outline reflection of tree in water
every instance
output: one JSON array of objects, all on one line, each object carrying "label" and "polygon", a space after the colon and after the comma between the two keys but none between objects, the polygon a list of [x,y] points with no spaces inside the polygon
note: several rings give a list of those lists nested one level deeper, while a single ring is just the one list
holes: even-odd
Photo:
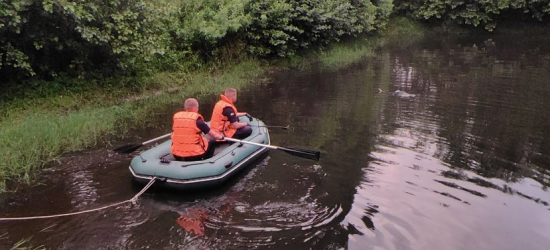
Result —
[{"label": "reflection of tree in water", "polygon": [[404,49],[392,54],[393,74],[396,81],[396,88],[420,95],[420,99],[403,105],[412,110],[403,110],[401,106],[395,109],[396,115],[412,112],[419,117],[412,117],[416,122],[429,124],[421,120],[437,120],[437,136],[445,140],[439,143],[439,149],[435,156],[458,168],[470,169],[486,177],[495,177],[509,181],[516,181],[524,177],[531,177],[545,186],[550,185],[549,175],[550,159],[550,117],[546,110],[550,103],[550,87],[546,82],[550,73],[550,44],[542,42],[540,35],[529,40],[514,41],[496,36],[492,38],[468,37],[452,40],[436,38],[430,39],[422,51]]},{"label": "reflection of tree in water", "polygon": [[[254,102],[246,105],[254,108],[251,112],[262,114],[272,114],[266,124],[290,124],[293,130],[289,133],[293,136],[273,134],[272,143],[277,145],[282,140],[286,146],[296,146],[322,149],[321,164],[322,170],[327,173],[325,177],[315,181],[315,188],[311,191],[314,198],[321,204],[328,207],[339,205],[343,209],[340,218],[349,214],[355,198],[357,188],[369,181],[365,169],[368,165],[369,155],[373,148],[377,129],[376,122],[380,111],[377,90],[380,82],[389,83],[389,65],[386,54],[384,63],[372,63],[380,60],[364,61],[336,72],[313,70],[308,74],[301,72],[289,72],[275,78],[275,82],[286,82],[284,85],[271,84],[269,91],[254,94],[266,96],[256,96]],[[377,205],[368,202],[360,205],[361,214],[356,214],[356,227],[352,224],[334,227],[332,233],[326,232],[326,227],[311,229],[313,240],[321,239],[333,245],[345,246],[348,234],[362,234],[363,227],[374,231],[375,226],[371,219],[377,211]],[[334,223],[340,222],[343,218],[334,219]],[[299,194],[303,190],[293,190]],[[262,101],[270,102],[263,105]]]}]

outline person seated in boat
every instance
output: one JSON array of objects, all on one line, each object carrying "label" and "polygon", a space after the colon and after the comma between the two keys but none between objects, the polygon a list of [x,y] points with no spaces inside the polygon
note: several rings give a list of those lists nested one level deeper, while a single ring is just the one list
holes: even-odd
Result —
[{"label": "person seated in boat", "polygon": [[232,88],[227,88],[221,96],[221,100],[216,103],[213,110],[211,121],[210,125],[212,129],[226,137],[231,138],[239,139],[243,139],[249,136],[252,132],[251,126],[244,122],[239,122],[238,117],[247,116],[251,121],[253,117],[245,112],[238,112],[234,104],[237,100],[237,93],[236,89]]},{"label": "person seated in boat", "polygon": [[[177,161],[194,161],[206,159],[212,157],[214,153],[216,140],[220,140],[224,137],[217,133],[206,124],[203,118],[198,112],[199,108],[199,104],[197,100],[193,98],[187,98],[184,103],[184,107],[185,111],[180,111],[174,114],[173,119],[173,133],[171,137],[172,141],[171,152]],[[208,135],[208,139],[203,136],[203,133]]]}]

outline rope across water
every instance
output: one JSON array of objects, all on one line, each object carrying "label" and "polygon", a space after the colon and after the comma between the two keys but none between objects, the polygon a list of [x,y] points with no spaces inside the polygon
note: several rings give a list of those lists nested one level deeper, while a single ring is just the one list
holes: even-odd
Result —
[{"label": "rope across water", "polygon": [[15,221],[22,220],[43,219],[52,218],[63,217],[82,214],[98,211],[113,207],[119,206],[120,205],[131,202],[135,202],[138,198],[140,196],[152,186],[156,180],[156,178],[153,178],[142,190],[133,197],[131,199],[116,203],[101,207],[87,210],[69,213],[51,215],[39,216],[24,217],[6,218],[0,218],[0,221]]}]

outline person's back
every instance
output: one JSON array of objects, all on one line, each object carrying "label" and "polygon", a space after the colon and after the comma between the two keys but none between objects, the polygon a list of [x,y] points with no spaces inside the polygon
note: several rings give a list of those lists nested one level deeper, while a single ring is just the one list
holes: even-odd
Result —
[{"label": "person's back", "polygon": [[190,98],[185,101],[185,111],[176,112],[173,117],[173,128],[171,152],[177,160],[184,160],[189,161],[200,160],[212,157],[214,150],[214,141],[203,137],[203,133],[207,134],[214,139],[221,139],[222,137],[209,128],[202,117],[198,112],[199,105],[197,100],[193,98]]},{"label": "person's back", "polygon": [[237,100],[237,91],[232,88],[227,88],[224,92],[224,94],[219,96],[222,98],[215,104],[212,114],[211,122],[210,124],[212,129],[218,133],[222,134],[226,137],[239,139],[243,139],[247,137],[252,133],[252,129],[248,124],[243,122],[239,122],[238,117],[247,115],[249,114],[242,112],[240,114],[234,104]]},{"label": "person's back", "polygon": [[210,123],[210,127],[215,131],[222,134],[226,137],[231,137],[236,133],[236,128],[231,125],[231,123],[226,115],[224,115],[224,111],[230,110],[233,114],[237,114],[237,109],[233,104],[231,100],[224,95],[220,95],[221,99],[215,104],[212,115]]},{"label": "person's back", "polygon": [[208,142],[206,138],[203,137],[200,129],[196,125],[197,119],[202,119],[202,117],[199,113],[184,111],[180,111],[173,115],[173,125],[172,144],[171,151],[173,155],[181,157],[190,157],[204,154],[208,146]]}]

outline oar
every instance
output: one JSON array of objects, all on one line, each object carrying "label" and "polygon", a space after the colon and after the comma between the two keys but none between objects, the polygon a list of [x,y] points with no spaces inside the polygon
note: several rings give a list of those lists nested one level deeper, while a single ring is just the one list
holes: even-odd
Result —
[{"label": "oar", "polygon": [[120,153],[130,153],[135,151],[140,148],[140,147],[157,141],[170,137],[172,133],[170,133],[165,135],[149,140],[144,142],[140,144],[130,144],[114,149],[113,151]]},{"label": "oar", "polygon": [[274,128],[280,128],[286,130],[288,130],[290,126],[291,125],[284,126],[280,126],[268,125],[262,126],[254,125],[250,125],[252,126],[259,127]]},{"label": "oar", "polygon": [[[286,130],[288,130],[290,125],[284,126],[278,126],[270,125],[272,126],[266,125],[262,126],[258,125],[250,125],[253,126],[258,127],[275,128],[280,128]],[[249,114],[247,112],[246,117],[248,117],[250,122],[254,121],[253,120],[253,117]]]},{"label": "oar", "polygon": [[312,150],[295,148],[287,148],[270,145],[257,143],[248,141],[234,139],[232,138],[224,138],[224,140],[234,142],[238,142],[246,144],[249,144],[272,149],[280,150],[292,155],[304,158],[318,161],[320,158],[320,153],[321,152]]}]

